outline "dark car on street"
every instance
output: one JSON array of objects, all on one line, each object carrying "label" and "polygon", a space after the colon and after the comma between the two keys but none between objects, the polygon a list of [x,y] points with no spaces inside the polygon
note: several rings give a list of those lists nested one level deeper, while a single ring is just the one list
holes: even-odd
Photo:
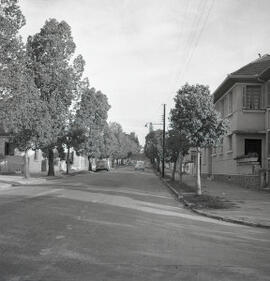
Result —
[{"label": "dark car on street", "polygon": [[102,160],[97,160],[96,162],[96,166],[95,171],[105,170],[108,171],[110,170],[110,168],[108,160],[104,160],[104,159]]}]

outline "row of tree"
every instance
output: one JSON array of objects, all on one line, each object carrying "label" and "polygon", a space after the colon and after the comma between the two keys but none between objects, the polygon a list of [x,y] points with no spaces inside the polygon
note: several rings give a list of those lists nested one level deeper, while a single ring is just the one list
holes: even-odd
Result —
[{"label": "row of tree", "polygon": [[[28,177],[27,152],[31,149],[42,149],[48,159],[49,167],[48,175],[54,175],[54,152],[56,147],[60,153],[67,149],[68,158],[71,147],[78,153],[83,153],[90,157],[101,157],[126,158],[128,154],[138,152],[139,148],[138,140],[134,134],[128,135],[124,133],[120,125],[116,123],[107,124],[108,112],[110,108],[107,97],[101,91],[97,91],[91,87],[87,78],[82,78],[85,62],[81,55],[74,57],[76,46],[72,38],[70,25],[63,21],[59,22],[55,19],[48,19],[39,32],[29,37],[25,45],[18,31],[25,23],[25,19],[18,5],[16,0],[2,0],[0,8],[0,119],[3,127],[12,135],[12,141],[16,147],[25,152],[25,173]],[[69,159],[67,165],[67,173],[69,169]]]},{"label": "row of tree", "polygon": [[[175,104],[174,105],[170,112],[170,128],[166,135],[166,142],[165,161],[174,163],[172,175],[172,179],[175,180],[176,163],[179,162],[180,169],[179,173],[180,177],[180,183],[182,180],[182,161],[184,156],[189,152],[190,148],[197,148],[197,159],[196,163],[197,171],[197,192],[199,196],[202,192],[201,189],[200,166],[200,154],[201,148],[212,146],[219,142],[226,132],[228,127],[227,121],[222,119],[219,113],[215,110],[213,100],[208,87],[200,84],[192,85],[186,84],[179,89],[174,99]],[[145,154],[150,158],[151,162],[156,164],[158,170],[162,159],[162,130],[157,130],[149,133],[146,137],[145,150]]]}]

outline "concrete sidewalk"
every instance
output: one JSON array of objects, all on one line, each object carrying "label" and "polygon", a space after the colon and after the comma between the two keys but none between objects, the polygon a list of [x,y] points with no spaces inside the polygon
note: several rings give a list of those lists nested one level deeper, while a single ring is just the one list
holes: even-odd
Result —
[{"label": "concrete sidewalk", "polygon": [[47,172],[43,172],[36,174],[30,175],[32,176],[28,179],[24,178],[24,176],[18,175],[0,175],[0,191],[4,189],[6,189],[12,186],[25,185],[35,185],[49,183],[48,181],[54,180],[58,180],[66,177],[73,176],[84,173],[92,173],[88,171],[81,171],[71,170],[69,174],[56,172],[55,176],[47,176]]},{"label": "concrete sidewalk", "polygon": [[[237,185],[214,181],[210,181],[206,179],[202,179],[202,187],[203,193],[209,195],[214,196],[218,196],[233,203],[236,206],[228,209],[204,209],[199,211],[209,216],[218,218],[219,217],[224,220],[233,221],[249,225],[270,227],[270,192],[265,190],[253,190],[244,188]],[[185,175],[183,178],[183,182],[189,186],[195,188],[196,179],[192,176]]]},{"label": "concrete sidewalk", "polygon": [[46,179],[44,178],[39,177],[39,178],[32,178],[27,179],[22,176],[12,175],[0,175],[0,190],[6,189],[12,186],[17,185],[27,185],[42,184],[46,183]]}]

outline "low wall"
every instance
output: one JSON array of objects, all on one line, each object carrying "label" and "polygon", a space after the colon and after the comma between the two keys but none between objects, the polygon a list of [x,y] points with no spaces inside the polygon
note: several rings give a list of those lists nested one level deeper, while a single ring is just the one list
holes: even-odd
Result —
[{"label": "low wall", "polygon": [[[24,157],[22,156],[5,156],[5,158],[0,160],[0,173],[5,174],[23,174],[24,172]],[[34,160],[34,156],[33,155],[29,157],[29,168],[30,174],[33,173],[40,173],[41,171],[41,160]]]},{"label": "low wall", "polygon": [[[211,175],[212,178],[217,181],[221,181],[223,182],[235,184],[247,188],[259,189],[260,187],[260,176],[258,175],[235,175],[217,174],[213,174],[215,175]],[[210,176],[209,174],[202,174],[203,178],[204,176],[205,178]]]},{"label": "low wall", "polygon": [[7,156],[3,159],[1,159],[0,164],[0,173],[4,174],[7,173],[23,173],[24,165],[24,161],[23,157],[19,156]]}]

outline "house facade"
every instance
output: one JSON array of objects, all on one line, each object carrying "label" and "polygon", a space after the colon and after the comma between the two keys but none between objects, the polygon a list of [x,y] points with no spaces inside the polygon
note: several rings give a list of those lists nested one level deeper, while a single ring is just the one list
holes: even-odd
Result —
[{"label": "house facade", "polygon": [[[22,174],[24,170],[24,152],[19,151],[10,141],[10,136],[2,132],[0,136],[0,174]],[[44,161],[41,150],[37,150],[35,151],[29,151],[28,155],[29,157],[29,169],[30,173],[40,173],[42,170],[42,161]]]},{"label": "house facade", "polygon": [[269,136],[270,130],[270,55],[265,55],[261,57],[227,76],[221,85],[213,93],[215,108],[221,115],[221,117],[229,120],[229,129],[228,133],[219,144],[214,147],[204,148],[202,152],[201,167],[201,171],[203,175],[213,177],[220,180],[233,182],[248,187],[261,187],[265,186],[269,183],[270,153],[270,140]]},{"label": "house facade", "polygon": [[[20,151],[12,144],[11,140],[11,136],[0,126],[0,174],[23,174],[24,170],[24,152]],[[44,158],[41,150],[28,150],[28,156],[29,170],[30,174],[37,174],[48,171],[48,159]],[[81,155],[77,155],[75,151],[71,150],[71,165],[70,169],[78,171],[83,170],[88,170],[88,166],[89,164],[87,156]],[[56,173],[62,172],[66,172],[66,161],[56,157],[54,163],[54,169]]]}]

